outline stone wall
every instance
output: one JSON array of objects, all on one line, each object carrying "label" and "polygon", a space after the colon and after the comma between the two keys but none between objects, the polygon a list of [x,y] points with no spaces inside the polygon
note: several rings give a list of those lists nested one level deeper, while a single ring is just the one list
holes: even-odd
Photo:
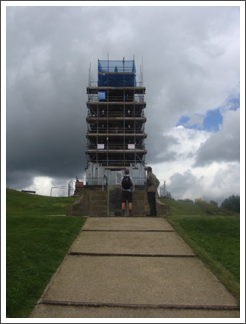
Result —
[{"label": "stone wall", "polygon": [[89,217],[92,216],[103,217],[107,216],[107,191],[103,191],[95,190],[96,191],[83,190],[80,195],[76,202],[66,207],[66,215],[69,216],[85,216]]}]

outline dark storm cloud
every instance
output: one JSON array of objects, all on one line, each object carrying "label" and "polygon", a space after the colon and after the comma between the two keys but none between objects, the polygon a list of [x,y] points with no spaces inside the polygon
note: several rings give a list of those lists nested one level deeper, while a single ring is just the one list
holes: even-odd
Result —
[{"label": "dark storm cloud", "polygon": [[[146,141],[146,145],[148,150],[146,161],[149,164],[157,163],[162,162],[169,162],[174,161],[176,160],[178,156],[177,152],[176,152],[171,149],[172,145],[179,144],[178,140],[174,137],[170,135],[163,135],[161,131],[157,129],[156,128],[156,132],[151,132],[148,136]],[[157,121],[155,119],[150,121],[150,125],[147,126],[150,130],[152,126],[155,130],[155,125]]]},{"label": "dark storm cloud", "polygon": [[[65,32],[65,25],[60,23],[65,14],[64,9],[59,16],[59,7],[57,10],[45,8],[40,9],[36,8],[21,9],[16,11],[12,18],[14,22],[7,31],[7,69],[10,73],[7,89],[7,183],[11,186],[19,180],[16,174],[13,178],[12,173],[18,170],[17,174],[23,173],[32,184],[32,177],[43,175],[55,178],[69,178],[81,173],[86,163],[84,151],[86,143],[85,135],[86,129],[85,116],[86,118],[85,97],[89,64],[82,64],[78,52],[74,52],[69,28]],[[16,52],[20,47],[20,55]],[[52,43],[48,40],[52,38]]]},{"label": "dark storm cloud", "polygon": [[[86,103],[87,99],[86,90],[90,62],[92,61],[92,68],[97,68],[97,58],[105,59],[109,48],[116,45],[115,37],[110,35],[112,24],[119,22],[119,14],[125,9],[115,8],[114,13],[106,8],[66,7],[9,7],[7,11],[7,123],[7,182],[11,187],[18,183],[20,177],[16,175],[12,178],[11,173],[18,169],[17,175],[24,174],[23,178],[28,179],[32,183],[34,174],[38,176],[49,176],[53,178],[69,178],[82,175],[86,166],[86,157],[84,151],[86,147],[86,123],[85,119],[87,114]],[[119,55],[116,59],[123,58],[124,52],[120,48]],[[95,17],[94,24],[91,23],[90,15]],[[98,77],[94,72],[95,81]],[[120,44],[122,39],[117,39]]]},{"label": "dark storm cloud", "polygon": [[[7,112],[7,164],[9,169],[16,169],[25,171],[30,170],[36,171],[36,175],[45,175],[53,177],[67,176],[71,175],[71,165],[75,173],[81,170],[81,166],[85,163],[85,159],[83,150],[85,146],[85,137],[84,135],[86,127],[85,118],[86,115],[82,105],[82,100],[79,91],[75,94],[69,83],[69,78],[65,81],[59,81],[59,77],[55,75],[54,71],[49,72],[54,77],[43,80],[37,80],[23,77],[17,81],[9,93],[7,91],[7,104],[10,108]],[[15,93],[14,97],[11,95]]]}]

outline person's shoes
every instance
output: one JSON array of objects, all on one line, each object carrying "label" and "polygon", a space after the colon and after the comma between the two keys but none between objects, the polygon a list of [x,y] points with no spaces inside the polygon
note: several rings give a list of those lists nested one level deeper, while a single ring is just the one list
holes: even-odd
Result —
[{"label": "person's shoes", "polygon": [[121,216],[124,217],[125,215],[125,211],[123,209],[122,212]]},{"label": "person's shoes", "polygon": [[132,216],[132,210],[129,210],[129,216]]}]

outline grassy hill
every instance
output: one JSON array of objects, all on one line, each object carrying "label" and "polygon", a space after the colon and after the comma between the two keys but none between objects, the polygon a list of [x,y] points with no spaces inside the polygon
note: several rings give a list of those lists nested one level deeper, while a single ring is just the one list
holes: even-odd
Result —
[{"label": "grassy hill", "polygon": [[42,196],[34,194],[31,194],[10,189],[6,189],[6,203],[7,215],[18,216],[24,215],[27,216],[35,215],[36,216],[41,215],[39,216],[52,215],[66,215],[65,207],[70,204],[76,201],[77,197],[52,197]]},{"label": "grassy hill", "polygon": [[239,302],[240,296],[240,215],[223,210],[212,204],[204,201],[193,202],[188,200],[176,201],[173,199],[161,199],[162,202],[170,205],[170,216],[164,217],[191,248],[194,252],[217,277],[234,296]]},{"label": "grassy hill", "polygon": [[77,199],[72,197],[66,198],[39,196],[7,189],[6,196],[6,285],[6,317],[28,317],[33,309],[48,283],[65,256],[73,242],[79,233],[86,219],[85,217],[80,217],[48,216],[49,215],[65,215],[65,207]]},{"label": "grassy hill", "polygon": [[168,204],[170,207],[170,214],[171,216],[186,215],[205,215],[205,210],[204,210],[200,207],[201,206],[190,201],[177,201],[173,199],[160,199],[163,203]]},{"label": "grassy hill", "polygon": [[[6,194],[6,275],[7,290],[6,297],[6,311],[7,317],[19,318],[29,316],[57,268],[63,260],[70,247],[79,233],[86,219],[85,217],[66,217],[58,215],[65,215],[65,207],[74,202],[78,198],[51,197],[35,195],[7,189]],[[170,205],[171,213],[166,219],[193,250],[215,274],[219,279],[231,292],[239,301],[240,290],[239,277],[240,253],[240,221],[238,216],[206,215],[204,206],[188,201],[165,200],[162,201]]]},{"label": "grassy hill", "polygon": [[210,215],[217,214],[215,215],[234,216],[240,216],[237,213],[226,210],[215,205],[199,199],[194,203],[193,201],[188,199],[184,200],[165,199],[161,198],[160,200],[164,203],[170,205],[170,215],[172,216],[185,215]]}]

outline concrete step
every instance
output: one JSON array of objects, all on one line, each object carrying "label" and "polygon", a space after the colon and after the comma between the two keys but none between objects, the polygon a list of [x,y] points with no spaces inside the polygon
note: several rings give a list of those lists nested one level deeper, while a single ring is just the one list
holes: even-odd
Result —
[{"label": "concrete step", "polygon": [[90,231],[83,231],[73,246],[70,253],[76,254],[109,255],[155,256],[175,256],[190,257],[195,256],[193,252],[179,236],[174,232],[146,232],[142,231],[138,232],[112,231],[104,231],[100,232]]},{"label": "concrete step", "polygon": [[88,218],[85,223],[82,230],[97,230],[101,231],[104,230],[108,231],[112,230],[137,231],[148,231],[152,230],[156,231],[161,230],[169,230],[173,231],[173,229],[169,223],[163,218],[153,217],[141,217],[143,218],[137,217],[107,217],[103,218],[97,217]]},{"label": "concrete step", "polygon": [[[121,198],[122,192],[120,184],[115,186],[110,186],[107,191],[105,190],[92,190],[94,191],[85,190],[81,191],[80,195],[75,203],[66,207],[66,215],[69,216],[73,215],[78,216],[96,217],[98,216],[102,217],[109,216],[120,216],[121,212]],[[149,208],[147,196],[146,192],[142,190],[137,190],[133,192],[133,215],[142,217],[149,213]],[[156,201],[157,213],[158,216],[169,215],[170,213],[170,209],[169,205],[164,204],[157,199]],[[126,204],[126,216],[128,216],[128,204]]]},{"label": "concrete step", "polygon": [[105,304],[141,305],[143,307],[147,307],[151,305],[162,305],[168,307],[176,305],[186,305],[191,307],[206,306],[218,306],[222,307],[227,306],[237,306],[237,302],[217,279],[204,265],[201,261],[196,258],[141,257],[121,256],[93,256],[69,255],[54,280],[51,286],[45,295],[43,302],[47,301],[72,303],[95,303],[99,306]]},{"label": "concrete step", "polygon": [[39,304],[36,309],[34,313],[29,317],[34,318],[239,318],[241,313],[237,310],[215,310],[207,309],[209,310],[201,309],[177,309],[153,308],[125,307],[95,306],[72,306],[66,305],[66,306],[43,304]]}]

